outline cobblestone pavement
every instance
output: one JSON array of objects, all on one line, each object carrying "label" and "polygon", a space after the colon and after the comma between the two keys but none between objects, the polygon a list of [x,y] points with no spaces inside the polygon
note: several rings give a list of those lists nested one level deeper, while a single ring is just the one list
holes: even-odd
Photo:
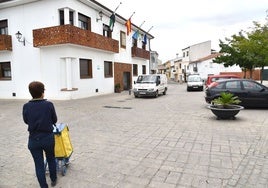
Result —
[{"label": "cobblestone pavement", "polygon": [[[186,187],[201,188],[231,188],[236,187],[251,188],[268,188],[268,122],[267,109],[247,109],[240,111],[235,120],[217,120],[210,110],[205,107],[204,92],[187,92],[185,84],[174,83],[169,85],[167,95],[156,98],[135,98],[127,92],[100,96],[83,99],[66,101],[53,101],[58,115],[59,122],[63,122],[69,125],[70,135],[74,149],[67,172],[65,176],[59,175],[57,187],[68,188],[108,188],[112,187],[121,188],[182,188]],[[27,100],[0,100],[0,118],[1,122],[0,137],[1,146],[0,159],[0,188],[12,188],[39,187],[35,176],[33,161],[27,147],[27,126],[23,123],[21,114],[22,106]],[[46,177],[49,183],[49,176]]]}]

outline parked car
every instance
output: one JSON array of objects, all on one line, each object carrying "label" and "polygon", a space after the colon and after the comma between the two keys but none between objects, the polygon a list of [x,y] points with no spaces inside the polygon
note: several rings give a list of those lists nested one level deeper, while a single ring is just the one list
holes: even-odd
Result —
[{"label": "parked car", "polygon": [[256,81],[248,79],[229,79],[225,80],[220,80],[213,83],[208,86],[205,91],[205,99],[207,103],[211,103],[212,100],[219,97],[221,92],[229,92],[233,94],[238,97],[241,101],[240,105],[246,107],[268,107],[268,87],[264,86],[264,85],[259,83]]},{"label": "parked car", "polygon": [[187,79],[187,91],[197,90],[199,91],[203,91],[204,85],[204,83],[202,79],[199,75],[189,75]]},{"label": "parked car", "polygon": [[134,95],[137,99],[137,97],[146,96],[151,96],[158,97],[158,96],[160,93],[164,95],[166,95],[167,89],[168,89],[167,78],[165,74],[151,74],[149,75],[139,75],[137,79],[138,80],[134,82],[134,87],[133,89]]},{"label": "parked car", "polygon": [[206,81],[205,86],[206,88],[212,83],[218,80],[228,79],[237,78],[242,78],[238,76],[233,74],[224,74],[222,75],[212,75],[208,76]]}]

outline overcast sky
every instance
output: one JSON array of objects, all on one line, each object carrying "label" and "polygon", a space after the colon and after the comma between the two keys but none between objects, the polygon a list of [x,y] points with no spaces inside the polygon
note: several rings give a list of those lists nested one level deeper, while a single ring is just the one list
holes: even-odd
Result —
[{"label": "overcast sky", "polygon": [[249,30],[249,27],[253,27],[253,21],[256,21],[260,23],[265,23],[265,18],[267,14],[268,6],[268,0],[185,0],[187,1],[169,0],[162,1],[154,0],[96,0],[113,11],[122,1],[122,3],[115,12],[127,19],[135,12],[131,20],[135,25],[140,26],[144,21],[144,24],[140,27],[144,30],[147,31],[153,26],[150,32],[155,38],[151,42],[151,49],[158,52],[159,58],[164,62],[175,58],[177,53],[181,56],[182,55],[181,50],[191,45],[206,41],[211,40],[212,44],[212,49],[219,50],[219,39],[224,40],[225,38],[237,33],[241,30]]}]

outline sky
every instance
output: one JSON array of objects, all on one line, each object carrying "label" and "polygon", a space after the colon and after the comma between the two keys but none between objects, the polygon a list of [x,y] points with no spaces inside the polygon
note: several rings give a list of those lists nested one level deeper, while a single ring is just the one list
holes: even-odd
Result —
[{"label": "sky", "polygon": [[253,27],[253,20],[263,24],[268,20],[264,20],[268,14],[268,0],[184,0],[182,1],[174,0],[102,0],[96,0],[111,10],[115,10],[119,4],[120,5],[116,11],[117,14],[127,19],[135,12],[131,19],[132,23],[138,26],[142,24],[141,28],[145,31],[147,31],[151,28],[149,33],[155,37],[151,41],[151,50],[155,51],[159,54],[159,58],[163,63],[182,55],[182,49],[190,46],[196,44],[210,40],[212,49],[219,51],[219,39],[225,41],[226,36],[228,38],[242,30],[246,31],[250,31],[250,27]]}]

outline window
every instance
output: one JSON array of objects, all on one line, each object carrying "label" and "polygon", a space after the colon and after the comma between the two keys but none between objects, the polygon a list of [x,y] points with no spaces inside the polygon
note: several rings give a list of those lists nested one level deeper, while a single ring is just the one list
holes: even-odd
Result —
[{"label": "window", "polygon": [[229,82],[230,81],[226,82],[226,87],[225,85],[226,89],[241,89],[240,81],[231,81]]},{"label": "window", "polygon": [[[104,24],[103,25],[103,36],[110,38],[112,38],[112,33],[109,26]],[[120,36],[121,38],[121,35]]]},{"label": "window", "polygon": [[120,47],[122,48],[126,48],[126,33],[122,31],[120,31]]},{"label": "window", "polygon": [[142,74],[146,74],[146,65],[142,65]]},{"label": "window", "polygon": [[225,88],[225,84],[224,83],[220,83],[214,87],[217,89],[221,89]]},{"label": "window", "polygon": [[11,80],[11,67],[10,62],[0,62],[0,79],[5,80]]},{"label": "window", "polygon": [[81,27],[79,28],[86,30],[90,30],[91,32],[91,19],[88,17],[84,15],[79,13],[78,16],[78,27]]},{"label": "window", "polygon": [[189,55],[189,51],[187,51],[187,56],[186,54],[187,58]]},{"label": "window", "polygon": [[112,62],[106,61],[104,63],[104,76],[107,77],[113,77],[113,71]]},{"label": "window", "polygon": [[142,49],[146,50],[146,44],[144,43],[142,43]]},{"label": "window", "polygon": [[137,47],[137,39],[132,38],[132,42],[134,47]]},{"label": "window", "polygon": [[[60,21],[60,25],[64,25],[64,10],[59,10]],[[69,11],[69,24],[74,25],[73,19],[74,21],[73,16],[73,11]]]},{"label": "window", "polygon": [[242,82],[244,87],[246,90],[255,91],[261,91],[262,89],[263,88],[259,85],[253,82],[249,81],[244,81]]},{"label": "window", "polygon": [[137,64],[133,64],[133,76],[137,76],[138,74],[138,65]]},{"label": "window", "polygon": [[146,35],[142,35],[143,40],[142,43],[142,49],[146,50],[147,39]]},{"label": "window", "polygon": [[71,25],[74,25],[74,20],[73,22],[74,18],[73,13],[74,15],[73,11],[69,11],[69,21]]},{"label": "window", "polygon": [[0,34],[4,34],[7,35],[8,33],[8,24],[7,20],[0,20]]},{"label": "window", "polygon": [[81,79],[86,78],[92,78],[92,60],[90,59],[79,59],[80,69],[80,77]]}]

